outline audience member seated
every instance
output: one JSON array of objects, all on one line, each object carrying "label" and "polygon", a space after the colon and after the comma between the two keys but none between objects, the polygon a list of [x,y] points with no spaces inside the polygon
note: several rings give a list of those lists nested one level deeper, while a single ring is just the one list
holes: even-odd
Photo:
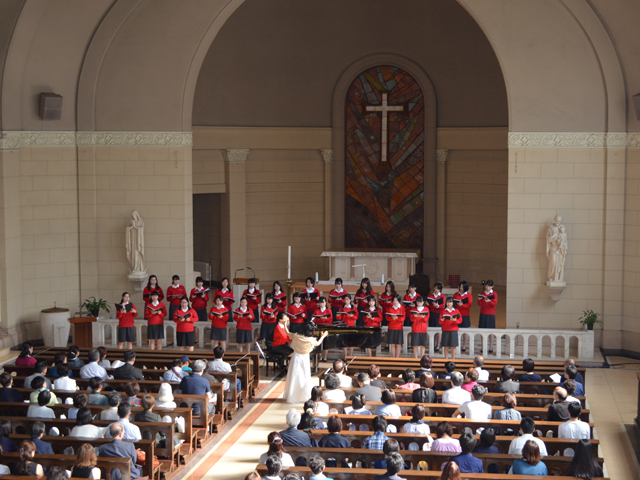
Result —
[{"label": "audience member seated", "polygon": [[464,414],[465,418],[476,420],[487,420],[492,418],[492,408],[490,404],[483,402],[483,399],[486,393],[486,389],[481,385],[476,384],[473,388],[472,392],[473,400],[466,402],[459,406],[453,416],[455,417],[460,414]]},{"label": "audience member seated", "polygon": [[404,461],[402,457],[399,453],[391,453],[386,459],[386,468],[387,470],[385,474],[373,476],[373,480],[406,480],[406,479],[397,475],[403,468],[404,464]]},{"label": "audience member seated", "polygon": [[536,442],[529,440],[524,445],[522,449],[522,454],[523,458],[515,460],[509,473],[517,475],[534,475],[543,476],[547,475],[547,467],[541,460],[541,455],[540,450]]},{"label": "audience member seated", "polygon": [[134,366],[136,358],[136,353],[131,350],[124,353],[124,360],[125,364],[120,367],[115,369],[113,375],[115,379],[136,381],[134,380],[145,380],[141,370]]},{"label": "audience member seated", "polygon": [[389,416],[394,417],[398,417],[402,416],[401,409],[396,403],[396,395],[394,391],[388,389],[382,392],[381,400],[383,404],[376,407],[375,411],[375,415]]},{"label": "audience member seated", "polygon": [[70,367],[75,368],[82,368],[85,364],[83,360],[79,359],[79,349],[75,344],[69,347],[67,355],[67,362]]},{"label": "audience member seated", "polygon": [[86,406],[88,402],[88,397],[82,393],[77,393],[73,398],[73,406],[75,407],[69,409],[68,414],[68,419],[76,419],[79,409]]},{"label": "audience member seated", "polygon": [[107,370],[98,364],[100,358],[100,354],[97,349],[93,349],[88,352],[88,357],[89,363],[83,366],[80,371],[80,377],[86,379],[94,377],[99,377],[104,380],[108,378]]},{"label": "audience member seated", "polygon": [[577,444],[574,457],[565,474],[567,476],[571,476],[582,479],[590,479],[603,476],[603,472],[601,467],[594,456],[592,446],[589,440],[580,439]]},{"label": "audience member seated", "polygon": [[[412,417],[411,421],[403,425],[402,432],[405,433],[415,433],[423,435],[430,435],[430,428],[428,424],[424,423],[423,419],[425,416],[425,410],[424,406],[418,404],[413,406],[411,411]],[[431,442],[431,436],[427,439]]]},{"label": "audience member seated", "polygon": [[12,439],[9,438],[12,432],[11,424],[9,420],[0,420],[0,445],[5,453],[14,452],[18,452],[18,448]]},{"label": "audience member seated", "polygon": [[[576,366],[575,360],[571,358],[567,358],[564,363],[564,366],[565,372],[561,378],[561,382],[563,382],[567,380],[566,373],[566,368],[569,366]],[[581,383],[584,387],[584,380],[581,374],[578,372],[575,379],[576,383]]]},{"label": "audience member seated", "polygon": [[[1,464],[0,465],[0,475],[8,475],[11,473],[9,468],[7,465]],[[2,457],[3,451],[3,449],[0,445],[0,458]]]},{"label": "audience member seated", "polygon": [[143,411],[136,414],[134,418],[134,422],[162,422],[163,420],[161,416],[157,414],[152,411],[156,403],[154,397],[150,395],[145,395],[142,399],[141,404]]},{"label": "audience member seated", "polygon": [[57,390],[68,391],[73,391],[77,390],[76,380],[69,378],[70,369],[68,365],[63,364],[58,367],[58,371],[59,377],[55,379],[53,385],[53,389]]},{"label": "audience member seated", "polygon": [[36,451],[36,447],[32,441],[25,440],[20,444],[19,457],[19,461],[10,465],[11,475],[37,476],[40,477],[44,476],[44,471],[43,466],[34,461]]},{"label": "audience member seated", "polygon": [[440,480],[461,480],[461,473],[458,464],[450,460],[444,467],[443,471],[441,475]]},{"label": "audience member seated", "polygon": [[446,371],[446,373],[440,374],[439,378],[441,379],[445,379],[450,380],[452,376],[452,374],[455,370],[455,363],[451,361],[447,361],[449,362],[445,362],[444,366]]},{"label": "audience member seated", "polygon": [[548,456],[546,447],[543,441],[533,436],[533,433],[535,429],[535,423],[533,419],[529,417],[524,417],[520,423],[520,436],[512,440],[510,444],[508,453],[511,455],[522,455],[522,450],[527,441],[533,440],[538,446],[540,451],[540,455],[543,457]]},{"label": "audience member seated", "polygon": [[485,382],[489,381],[490,377],[489,371],[482,369],[483,364],[484,366],[485,361],[483,356],[479,355],[479,356],[474,357],[473,366],[478,373],[479,376],[477,382]]},{"label": "audience member seated", "polygon": [[567,380],[563,380],[558,386],[564,387],[564,383],[569,380],[573,380],[576,385],[575,396],[584,396],[585,394],[584,385],[577,380],[578,371],[575,365],[570,365],[565,368],[565,374],[564,378]]},{"label": "audience member seated", "polygon": [[[192,371],[189,375],[183,378],[180,384],[180,389],[183,394],[196,395],[206,395],[209,400],[207,404],[209,414],[212,415],[215,413],[215,400],[211,390],[209,382],[203,379],[201,375],[207,365],[200,360],[198,360],[193,363]],[[193,405],[194,413],[199,412],[199,404],[195,403]]]},{"label": "audience member seated", "polygon": [[38,361],[35,365],[34,369],[34,373],[29,376],[25,378],[24,384],[24,388],[34,388],[32,381],[36,378],[41,377],[45,379],[45,384],[50,391],[52,385],[49,379],[46,378],[47,374],[47,362],[43,360],[42,361]]},{"label": "audience member seated", "polygon": [[506,365],[501,369],[500,381],[496,382],[494,392],[499,393],[520,393],[520,387],[518,383],[512,380],[515,376],[515,368],[511,365]]},{"label": "audience member seated", "polygon": [[282,478],[282,480],[303,480],[302,478],[295,473],[291,473]]},{"label": "audience member seated", "polygon": [[[130,404],[126,403],[121,403],[118,408],[118,416],[119,418],[116,423],[118,423],[122,425],[124,429],[124,440],[138,441],[142,439],[141,431],[138,426],[131,423],[129,419],[131,415],[131,408]],[[105,437],[110,438],[108,429]],[[112,426],[110,424],[109,428]]]},{"label": "audience member seated", "polygon": [[46,418],[55,419],[56,417],[54,411],[50,408],[46,406],[51,404],[51,398],[52,394],[47,390],[41,390],[38,395],[37,400],[37,405],[30,405],[27,412],[27,417],[40,418]]},{"label": "audience member seated", "polygon": [[420,364],[421,368],[415,372],[416,378],[420,378],[423,373],[429,373],[433,376],[435,375],[432,370],[433,359],[428,355],[423,355],[420,360]]},{"label": "audience member seated", "polygon": [[[205,380],[211,383],[222,383],[223,385],[223,390],[225,391],[229,391],[230,389],[230,385],[227,379],[222,379],[222,381],[212,375],[206,371],[206,367],[203,371],[202,376]],[[205,359],[199,359],[205,364],[203,365],[207,365],[207,360]]]},{"label": "audience member seated", "polygon": [[77,462],[73,467],[71,471],[71,476],[74,478],[84,478],[98,480],[101,478],[101,470],[97,466],[97,459],[94,448],[91,444],[85,443],[78,449]]},{"label": "audience member seated", "polygon": [[343,436],[339,433],[343,428],[343,424],[341,420],[338,416],[331,416],[327,422],[327,428],[330,433],[319,440],[319,447],[326,448],[350,448],[350,442]]},{"label": "audience member seated", "polygon": [[140,392],[140,385],[136,382],[130,382],[125,385],[125,393],[128,397],[124,401],[132,406],[141,406],[141,399],[137,396]]},{"label": "audience member seated", "polygon": [[15,366],[26,366],[33,367],[38,361],[32,356],[33,352],[33,347],[30,343],[26,342],[22,344],[22,348],[21,352],[18,357],[15,361]]},{"label": "audience member seated", "polygon": [[457,463],[462,473],[484,473],[484,470],[482,461],[474,457],[472,453],[477,443],[475,437],[472,433],[465,431],[460,435],[459,442],[461,447],[462,453],[452,457],[450,460]]},{"label": "audience member seated", "polygon": [[162,383],[159,388],[159,392],[156,398],[156,408],[176,408],[177,406],[175,402],[171,387],[168,383]]},{"label": "audience member seated", "polygon": [[[124,427],[119,423],[115,423],[109,426],[108,436],[113,439],[111,443],[99,446],[99,457],[118,457],[131,458],[131,480],[136,479],[141,477],[141,471],[137,464],[137,453],[133,443],[123,441],[124,435]],[[111,480],[121,480],[121,473],[118,468],[115,477],[112,469],[111,476]]]},{"label": "audience member seated", "polygon": [[541,382],[542,380],[541,376],[534,372],[535,366],[535,362],[530,358],[526,358],[522,363],[523,370],[527,373],[519,375],[519,382]]},{"label": "audience member seated", "polygon": [[232,373],[231,365],[223,360],[224,353],[224,349],[218,345],[213,351],[215,359],[210,362],[207,367],[208,372],[215,371],[223,373]]},{"label": "audience member seated", "polygon": [[[76,425],[72,430],[70,434],[71,436],[87,438],[100,438],[104,437],[107,430],[106,426],[102,428],[92,424],[93,420],[93,416],[89,407],[83,407],[78,412],[76,418]],[[114,394],[118,392],[110,392]]]},{"label": "audience member seated", "polygon": [[404,382],[403,384],[397,385],[396,389],[412,391],[419,389],[420,385],[414,381],[416,377],[415,373],[412,369],[408,368],[402,372],[401,376]]},{"label": "audience member seated", "polygon": [[101,395],[104,388],[104,383],[100,377],[94,377],[90,379],[89,385],[91,392],[88,396],[88,405],[108,405],[108,400],[106,395]]},{"label": "audience member seated", "polygon": [[434,388],[435,383],[433,375],[431,372],[424,372],[420,377],[420,387],[422,388],[417,389],[412,392],[412,402],[419,403],[437,403],[437,393]]},{"label": "audience member seated", "polygon": [[69,480],[69,476],[65,468],[57,466],[52,466],[48,471],[46,476],[46,480]]},{"label": "audience member seated", "polygon": [[268,451],[262,454],[259,459],[258,464],[264,465],[269,457],[274,455],[279,458],[283,467],[293,467],[295,464],[290,454],[287,453],[283,445],[283,440],[279,433],[274,431],[268,434],[268,444],[269,446]]},{"label": "audience member seated", "polygon": [[182,381],[182,380],[188,373],[183,370],[183,362],[181,358],[178,358],[173,360],[172,368],[164,373],[163,378],[166,382],[173,382],[178,383]]},{"label": "audience member seated", "polygon": [[504,420],[516,420],[520,421],[522,418],[520,412],[516,410],[517,404],[517,396],[511,393],[506,393],[503,398],[501,402],[504,408],[496,411],[493,415],[493,419]]},{"label": "audience member seated", "polygon": [[[480,437],[480,441],[478,445],[473,449],[473,453],[485,453],[496,454],[500,453],[498,447],[494,445],[495,439],[496,437],[494,428],[486,428],[481,431]],[[487,473],[499,473],[500,471],[497,464],[489,464]]]},{"label": "audience member seated", "polygon": [[561,387],[556,387],[554,390],[554,402],[549,406],[546,421],[567,422],[570,418],[568,410],[568,406],[572,403],[567,401],[567,393],[565,389]]},{"label": "audience member seated", "polygon": [[30,395],[30,403],[38,403],[38,397],[41,392],[45,391],[49,392],[50,396],[49,395],[50,400],[49,404],[54,405],[59,402],[55,394],[49,390],[46,386],[45,378],[41,376],[37,376],[31,383],[32,387],[34,390]]},{"label": "audience member seated", "polygon": [[361,394],[356,394],[351,397],[352,404],[351,407],[345,407],[344,413],[348,415],[372,415],[371,411],[365,408],[366,402],[366,397]]},{"label": "audience member seated", "polygon": [[460,405],[466,402],[471,401],[471,397],[470,393],[462,389],[461,386],[463,382],[463,375],[459,372],[453,371],[450,378],[451,383],[451,387],[443,392],[442,397],[442,404],[453,404]]},{"label": "audience member seated", "polygon": [[317,455],[310,458],[309,467],[313,475],[310,476],[308,480],[334,480],[324,475],[325,466],[325,462],[323,458]]},{"label": "audience member seated", "polygon": [[116,391],[110,391],[107,396],[107,400],[109,407],[108,409],[102,411],[100,415],[100,420],[114,420],[114,421],[118,419],[117,409],[121,402],[122,398],[121,394]]},{"label": "audience member seated", "polygon": [[262,480],[262,478],[257,471],[253,471],[255,472],[251,472],[245,476],[244,480]]},{"label": "audience member seated", "polygon": [[479,376],[478,372],[475,368],[471,367],[465,374],[464,378],[464,382],[461,388],[466,391],[470,393],[475,385],[478,385],[478,380]]},{"label": "audience member seated", "polygon": [[371,384],[370,376],[366,373],[362,372],[357,375],[356,379],[359,387],[355,392],[358,395],[364,395],[366,399],[372,402],[381,402],[382,389]]},{"label": "audience member seated", "polygon": [[31,424],[30,429],[31,442],[33,442],[36,447],[36,454],[54,454],[51,444],[42,440],[46,430],[45,425],[43,422],[38,421]]},{"label": "audience member seated", "polygon": [[333,362],[332,374],[333,372],[338,378],[340,382],[340,388],[353,388],[353,382],[351,377],[345,374],[345,365],[344,360],[338,359]]},{"label": "audience member seated", "polygon": [[569,402],[568,411],[570,419],[562,424],[558,428],[558,438],[583,439],[590,439],[591,437],[590,428],[588,423],[579,419],[582,409],[581,404],[576,402]]},{"label": "audience member seated", "polygon": [[0,391],[0,402],[23,402],[23,397],[21,393],[16,388],[12,388],[13,382],[13,378],[11,374],[7,372],[3,372],[0,376],[0,384],[4,387]]},{"label": "audience member seated", "polygon": [[362,444],[362,449],[378,450],[382,450],[385,443],[389,438],[385,434],[387,427],[387,421],[383,416],[379,415],[373,419],[372,423],[373,435],[369,436],[365,438]]},{"label": "audience member seated", "polygon": [[328,416],[330,408],[328,404],[324,402],[324,393],[323,389],[319,386],[314,386],[311,391],[311,400],[316,403],[316,411],[315,413],[319,416]]},{"label": "audience member seated", "polygon": [[386,458],[392,453],[399,453],[400,447],[399,443],[394,439],[389,439],[385,441],[382,450],[385,458],[374,460],[372,463],[371,468],[378,469],[386,469]]},{"label": "audience member seated", "polygon": [[563,384],[563,389],[564,387],[567,392],[567,396],[566,401],[571,402],[576,402],[581,403],[581,401],[573,396],[576,390],[577,386],[576,382],[573,380],[566,380]]},{"label": "audience member seated", "polygon": [[383,390],[387,388],[386,381],[379,379],[380,375],[381,375],[380,370],[378,366],[373,364],[368,367],[368,374],[371,380],[371,385],[379,388]]},{"label": "audience member seated", "polygon": [[[317,417],[317,405],[313,400],[308,400],[304,403],[303,408],[306,415],[309,411],[313,415],[313,419],[315,419],[315,426],[310,426],[309,429],[326,429],[326,425],[321,419]],[[307,430],[307,428],[298,428],[302,430]],[[301,424],[304,422],[301,418]],[[306,416],[303,413],[302,417]]]},{"label": "audience member seated", "polygon": [[111,363],[110,361],[106,359],[108,352],[106,348],[102,346],[101,346],[97,348],[100,357],[98,363],[98,365],[106,369],[108,369],[112,368]]},{"label": "audience member seated", "polygon": [[437,438],[431,445],[431,451],[441,452],[462,453],[461,445],[458,439],[450,438],[453,434],[453,429],[449,422],[443,422],[439,422],[436,428],[436,434]]},{"label": "audience member seated", "polygon": [[286,421],[289,428],[280,432],[279,432],[285,446],[291,446],[310,447],[311,443],[308,434],[297,429],[298,426],[301,420],[301,414],[294,408],[289,410],[286,416]]},{"label": "audience member seated", "polygon": [[[48,376],[52,378],[57,378],[60,376],[57,372],[58,367],[63,364],[67,364],[68,365],[67,361],[68,361],[66,353],[57,353],[54,358],[54,364],[55,366],[49,369]],[[69,378],[73,378],[74,376],[72,371],[69,372]],[[24,388],[30,388],[29,386]]]},{"label": "audience member seated", "polygon": [[346,396],[344,391],[340,389],[340,379],[336,374],[332,373],[327,376],[325,380],[325,389],[323,393],[324,400],[327,402],[342,402],[346,401]]},{"label": "audience member seated", "polygon": [[264,480],[281,480],[279,474],[282,468],[282,464],[280,460],[277,456],[273,455],[268,457],[265,463],[267,470],[267,474],[261,478]]}]

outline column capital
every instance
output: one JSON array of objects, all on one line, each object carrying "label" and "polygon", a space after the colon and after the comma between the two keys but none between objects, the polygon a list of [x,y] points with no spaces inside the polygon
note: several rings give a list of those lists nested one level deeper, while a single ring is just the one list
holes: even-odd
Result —
[{"label": "column capital", "polygon": [[321,149],[320,151],[324,160],[325,164],[331,164],[333,160],[333,150],[331,149]]},{"label": "column capital", "polygon": [[436,162],[440,164],[441,163],[446,163],[448,156],[449,150],[443,149],[439,149],[437,150],[436,151]]},{"label": "column capital", "polygon": [[223,151],[225,163],[245,163],[248,155],[251,149],[227,149]]}]

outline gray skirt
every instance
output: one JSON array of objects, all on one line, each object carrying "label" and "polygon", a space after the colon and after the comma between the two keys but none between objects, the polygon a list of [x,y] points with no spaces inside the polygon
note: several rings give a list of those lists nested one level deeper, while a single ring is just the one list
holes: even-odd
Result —
[{"label": "gray skirt", "polygon": [[236,332],[236,341],[239,345],[240,344],[252,343],[252,330],[241,330],[237,329]]},{"label": "gray skirt", "polygon": [[425,332],[412,332],[411,335],[411,345],[415,347],[416,346],[425,346],[426,348],[427,340],[427,333]]},{"label": "gray skirt", "polygon": [[154,325],[148,325],[147,330],[147,338],[150,340],[160,339],[164,339],[165,338],[163,324],[156,324]]},{"label": "gray skirt", "polygon": [[479,328],[488,328],[495,329],[495,315],[492,315],[480,314],[479,321]]},{"label": "gray skirt", "polygon": [[442,331],[441,347],[458,347],[459,343],[458,342],[458,331]]},{"label": "gray skirt", "polygon": [[388,330],[387,333],[387,344],[396,344],[403,345],[403,330]]},{"label": "gray skirt", "polygon": [[262,322],[260,328],[260,337],[270,342],[272,342],[275,329],[277,324],[276,322],[272,323],[268,323]]},{"label": "gray skirt", "polygon": [[136,341],[136,331],[135,327],[118,327],[117,339],[119,343],[123,343],[128,342],[132,343]]},{"label": "gray skirt", "polygon": [[211,329],[210,338],[211,340],[220,341],[227,341],[227,329],[225,328],[220,328],[212,327]]}]

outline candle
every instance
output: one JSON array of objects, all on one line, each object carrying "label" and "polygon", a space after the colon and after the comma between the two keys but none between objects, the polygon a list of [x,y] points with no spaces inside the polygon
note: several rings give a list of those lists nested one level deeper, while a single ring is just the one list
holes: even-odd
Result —
[{"label": "candle", "polygon": [[289,246],[288,249],[288,280],[292,279],[291,278],[291,246]]},{"label": "candle", "polygon": [[315,282],[318,283],[319,279],[318,272],[316,272],[315,277]]},{"label": "candle", "polygon": [[381,283],[381,285],[384,285],[385,281],[384,278],[384,274],[382,274]]}]

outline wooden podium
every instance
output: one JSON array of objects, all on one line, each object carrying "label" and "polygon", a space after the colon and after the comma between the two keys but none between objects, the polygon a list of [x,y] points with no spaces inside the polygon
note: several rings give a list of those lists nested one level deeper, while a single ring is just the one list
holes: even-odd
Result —
[{"label": "wooden podium", "polygon": [[74,325],[74,329],[73,338],[74,344],[80,348],[93,348],[93,340],[92,323],[98,320],[94,317],[75,317],[69,319],[70,323]]}]

